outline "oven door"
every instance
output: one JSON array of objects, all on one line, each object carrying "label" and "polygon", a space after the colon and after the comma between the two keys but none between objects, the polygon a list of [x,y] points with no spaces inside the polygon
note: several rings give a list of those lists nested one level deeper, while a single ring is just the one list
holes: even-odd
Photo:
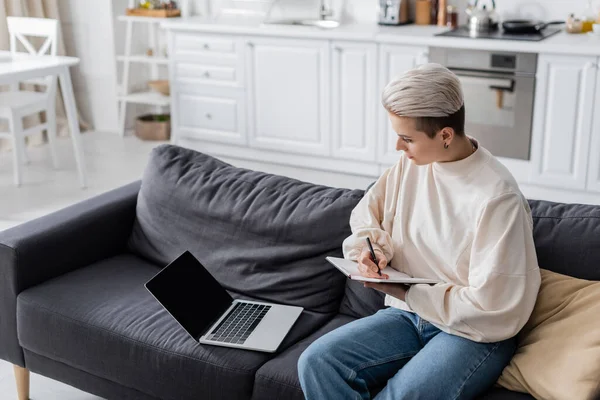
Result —
[{"label": "oven door", "polygon": [[519,75],[459,70],[452,70],[458,76],[462,84],[466,111],[465,128],[467,134],[475,138],[495,156],[502,157],[529,160],[534,95],[535,77],[531,75]]}]

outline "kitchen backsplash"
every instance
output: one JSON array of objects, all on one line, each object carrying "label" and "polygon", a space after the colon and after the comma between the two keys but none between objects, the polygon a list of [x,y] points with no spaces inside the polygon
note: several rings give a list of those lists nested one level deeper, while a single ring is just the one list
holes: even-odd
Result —
[{"label": "kitchen backsplash", "polygon": [[[505,19],[518,17],[536,19],[547,21],[552,20],[565,20],[570,13],[581,14],[588,4],[588,0],[496,0],[497,10],[500,16]],[[274,0],[192,0],[193,13],[200,13],[204,10],[208,10],[213,15],[223,10],[262,14],[266,13]],[[331,6],[336,13],[336,17],[348,22],[354,21],[359,22],[376,22],[376,5],[379,0],[325,0],[327,4]],[[287,7],[297,9],[304,8],[317,10],[319,0],[275,0],[280,4],[286,4]],[[470,0],[449,0],[449,4],[459,6],[461,23],[466,23],[466,15],[464,11]],[[600,1],[596,0],[591,3],[598,14]],[[414,13],[414,4],[416,0],[410,0],[412,13]],[[480,0],[480,3],[491,4],[491,0]]]}]

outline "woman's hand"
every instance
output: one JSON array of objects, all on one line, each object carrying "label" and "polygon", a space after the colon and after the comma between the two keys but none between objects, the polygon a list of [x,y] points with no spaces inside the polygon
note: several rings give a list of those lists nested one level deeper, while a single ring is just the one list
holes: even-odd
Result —
[{"label": "woman's hand", "polygon": [[400,300],[405,301],[407,291],[409,290],[410,286],[405,284],[397,283],[384,283],[364,282],[364,286],[372,288],[389,295]]},{"label": "woman's hand", "polygon": [[[390,277],[382,272],[380,276],[377,271],[377,265],[373,261],[369,249],[364,249],[361,253],[357,260],[358,264],[358,268],[362,276],[370,278],[387,279]],[[383,270],[387,266],[388,262],[385,256],[380,252],[376,250],[376,255],[378,259],[379,270]]]}]

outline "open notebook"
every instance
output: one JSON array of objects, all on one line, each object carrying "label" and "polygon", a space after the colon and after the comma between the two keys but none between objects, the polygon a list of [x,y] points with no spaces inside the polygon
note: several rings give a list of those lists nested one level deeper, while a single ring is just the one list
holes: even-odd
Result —
[{"label": "open notebook", "polygon": [[384,269],[384,273],[388,275],[389,279],[366,278],[361,275],[358,269],[358,263],[355,261],[347,260],[342,258],[332,257],[326,257],[326,260],[332,264],[349,278],[357,281],[376,282],[389,283],[422,284],[434,284],[440,282],[440,280],[423,278],[414,278],[404,273],[397,271],[390,267]]}]

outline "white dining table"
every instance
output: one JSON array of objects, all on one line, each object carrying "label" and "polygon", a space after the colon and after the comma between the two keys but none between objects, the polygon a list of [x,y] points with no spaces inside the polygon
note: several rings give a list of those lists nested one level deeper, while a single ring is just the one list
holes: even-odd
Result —
[{"label": "white dining table", "polygon": [[77,110],[69,68],[76,65],[80,62],[79,58],[62,56],[38,55],[31,55],[24,53],[18,53],[14,55],[7,51],[0,51],[0,85],[12,84],[33,78],[38,78],[56,74],[60,83],[60,87],[62,91],[65,109],[72,140],[79,177],[80,183],[83,188],[87,187],[87,177]]}]

